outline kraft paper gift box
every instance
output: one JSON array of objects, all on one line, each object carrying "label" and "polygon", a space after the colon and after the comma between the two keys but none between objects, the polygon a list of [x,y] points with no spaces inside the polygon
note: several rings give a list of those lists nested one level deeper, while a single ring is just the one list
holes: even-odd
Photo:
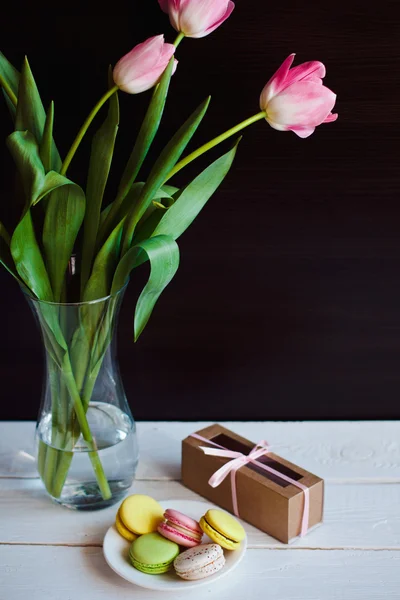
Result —
[{"label": "kraft paper gift box", "polygon": [[[251,462],[239,467],[234,476],[230,474],[216,487],[212,487],[209,483],[210,478],[223,466],[234,459],[219,456],[207,455],[201,448],[215,449],[219,446],[228,450],[248,455],[254,448],[255,444],[218,424],[214,424],[193,434],[205,438],[205,442],[189,435],[182,443],[182,479],[185,486],[230,512],[234,513],[234,500],[232,490],[232,477],[235,477],[237,509],[240,518],[285,543],[290,543],[322,522],[323,516],[324,482],[321,478],[269,451],[265,455],[256,457],[257,463]],[[261,465],[272,470],[267,472]],[[301,488],[291,483],[296,482]]]}]

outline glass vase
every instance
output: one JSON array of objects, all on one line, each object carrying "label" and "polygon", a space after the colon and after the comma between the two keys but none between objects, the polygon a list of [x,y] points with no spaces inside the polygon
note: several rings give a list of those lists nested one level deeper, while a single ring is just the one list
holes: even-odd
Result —
[{"label": "glass vase", "polygon": [[118,502],[133,482],[138,460],[138,452],[136,428],[124,391],[116,358],[116,327],[120,306],[124,293],[124,289],[115,295],[91,302],[64,304],[45,302],[26,296],[39,324],[45,351],[45,373],[40,410],[36,430],[37,465],[40,476],[49,495],[57,502],[67,507],[81,510],[102,508]]}]

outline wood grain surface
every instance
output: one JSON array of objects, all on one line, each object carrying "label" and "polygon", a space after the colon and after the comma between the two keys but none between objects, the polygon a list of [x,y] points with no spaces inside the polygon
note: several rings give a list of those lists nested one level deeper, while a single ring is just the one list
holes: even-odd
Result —
[{"label": "wood grain surface", "polygon": [[[359,419],[399,417],[400,359],[400,256],[399,165],[400,114],[399,43],[400,7],[396,0],[370,4],[356,0],[340,0],[333,4],[239,0],[231,20],[204,40],[185,40],[178,50],[179,68],[174,78],[165,121],[153,150],[157,152],[182,121],[209,92],[212,96],[212,105],[192,148],[257,111],[260,90],[288,53],[297,52],[297,62],[318,58],[327,65],[326,85],[337,93],[338,123],[321,126],[313,136],[302,141],[293,134],[276,132],[262,121],[245,132],[234,168],[193,226],[180,240],[182,262],[178,275],[164,294],[141,340],[133,345],[133,304],[147,273],[144,269],[133,281],[124,302],[119,331],[119,353],[123,378],[134,416],[141,419]],[[0,25],[3,52],[18,65],[27,52],[45,103],[55,99],[55,133],[63,154],[92,104],[104,90],[106,67],[147,36],[165,31],[169,40],[174,37],[155,0],[114,0],[111,11],[89,1],[76,10],[64,6],[48,28],[46,3],[41,3],[29,19],[18,19],[10,13]],[[36,418],[42,379],[42,361],[39,337],[25,301],[6,273],[0,272],[0,311],[2,322],[0,357],[1,396],[0,418]],[[108,191],[110,200],[147,102],[146,94],[136,98],[121,96],[123,118],[118,143],[114,174]],[[20,211],[13,201],[11,160],[2,146],[0,161],[2,167],[0,215],[10,226]],[[71,170],[71,176],[84,184],[89,147],[87,140]],[[176,183],[182,185],[205,164],[204,159],[178,176]],[[6,108],[0,120],[2,140],[10,131]]]},{"label": "wood grain surface", "polygon": [[[398,443],[400,436],[400,422],[363,422],[223,423],[254,441],[266,436],[280,454],[326,478],[324,524],[288,547],[246,523],[248,550],[237,570],[220,583],[191,591],[192,600],[209,599],[300,600],[373,600],[399,599],[400,579],[400,453]],[[90,512],[77,512],[61,508],[49,500],[37,476],[31,458],[34,423],[5,423],[0,423],[0,600],[25,600],[27,593],[32,600],[66,600],[83,597],[87,600],[118,598],[157,599],[159,595],[126,583],[109,569],[104,560],[101,547],[104,534],[115,518],[116,507]],[[141,456],[137,476],[130,492],[148,494],[159,500],[178,500],[202,499],[180,483],[180,446],[182,438],[206,424],[191,422],[185,423],[139,422],[138,429]],[[162,597],[168,600],[188,596],[185,591],[182,595],[165,593]]]}]

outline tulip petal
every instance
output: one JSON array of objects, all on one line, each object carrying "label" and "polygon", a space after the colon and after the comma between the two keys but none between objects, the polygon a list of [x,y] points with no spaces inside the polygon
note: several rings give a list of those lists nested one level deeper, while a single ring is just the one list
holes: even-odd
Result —
[{"label": "tulip petal", "polygon": [[284,89],[295,82],[306,80],[313,81],[317,78],[320,79],[324,78],[326,74],[326,69],[323,63],[316,61],[309,61],[290,69],[287,77],[285,82]]},{"label": "tulip petal", "polygon": [[277,96],[273,97],[269,103],[267,109],[268,118],[275,122],[285,126],[291,129],[294,127],[313,127],[322,123],[328,116],[331,112],[336,100],[336,96],[332,91],[325,87],[310,81],[300,81],[290,86]]},{"label": "tulip petal", "polygon": [[115,83],[123,82],[126,83],[126,79],[131,80],[144,75],[160,60],[163,51],[164,39],[163,34],[149,39],[142,43],[136,46],[118,62],[114,68],[113,75]]},{"label": "tulip petal", "polygon": [[197,34],[198,35],[193,35],[190,37],[197,38],[203,37],[208,35],[218,28],[225,20],[227,20],[233,11],[235,7],[235,5],[231,0],[230,2],[229,0],[227,9],[224,15],[216,22],[203,33],[201,35]]},{"label": "tulip petal", "polygon": [[310,136],[315,130],[315,127],[296,127],[288,129],[292,131],[299,137],[302,138],[306,138]]},{"label": "tulip petal", "polygon": [[323,123],[327,123],[336,121],[338,117],[338,114],[336,113],[331,113],[324,119]]},{"label": "tulip petal", "polygon": [[276,72],[267,83],[262,91],[260,98],[260,106],[261,110],[266,110],[267,106],[269,102],[275,95],[279,93],[281,89],[285,86],[285,82],[291,66],[294,60],[295,55],[294,53],[288,56]]},{"label": "tulip petal", "polygon": [[168,13],[169,7],[169,0],[158,0],[160,6],[162,10],[166,13]]},{"label": "tulip petal", "polygon": [[179,26],[181,31],[188,37],[198,38],[206,36],[208,31],[210,32],[218,27],[231,13],[234,7],[233,3],[226,0],[181,0],[179,13]]}]

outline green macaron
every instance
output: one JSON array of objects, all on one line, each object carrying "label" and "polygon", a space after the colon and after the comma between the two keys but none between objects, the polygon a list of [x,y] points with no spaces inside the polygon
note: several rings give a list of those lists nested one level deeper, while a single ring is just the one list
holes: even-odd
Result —
[{"label": "green macaron", "polygon": [[131,545],[129,555],[132,565],[138,570],[144,573],[151,574],[159,574],[167,572],[180,551],[178,544],[166,539],[158,533],[149,533],[139,536]]}]

